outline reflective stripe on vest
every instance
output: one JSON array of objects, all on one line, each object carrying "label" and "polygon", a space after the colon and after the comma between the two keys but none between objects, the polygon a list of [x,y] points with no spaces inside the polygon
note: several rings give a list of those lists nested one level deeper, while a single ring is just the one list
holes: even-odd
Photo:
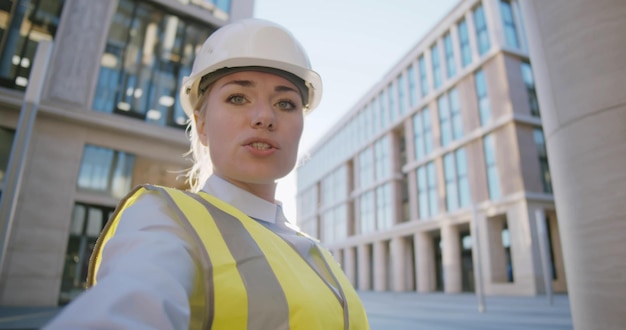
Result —
[{"label": "reflective stripe on vest", "polygon": [[147,190],[155,191],[169,201],[173,209],[179,216],[179,224],[193,235],[194,245],[202,247],[196,257],[203,270],[196,277],[193,297],[189,298],[192,305],[192,317],[191,328],[218,329],[369,329],[365,312],[356,293],[343,273],[328,251],[321,249],[312,241],[304,242],[311,245],[310,253],[316,256],[301,255],[293,243],[226,203],[205,193],[193,194],[174,189],[151,186],[142,186],[123,201],[98,241],[90,267],[90,283],[94,283],[92,274],[96,274],[99,264],[99,256],[106,241],[113,235],[122,210],[132,204],[136,198]]}]

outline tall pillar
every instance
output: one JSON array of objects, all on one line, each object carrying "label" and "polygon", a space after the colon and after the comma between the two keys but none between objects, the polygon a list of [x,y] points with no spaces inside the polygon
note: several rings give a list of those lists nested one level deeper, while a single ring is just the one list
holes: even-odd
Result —
[{"label": "tall pillar", "polygon": [[355,272],[355,256],[354,249],[353,247],[349,247],[344,250],[344,272],[346,276],[352,285],[353,287],[357,287]]},{"label": "tall pillar", "polygon": [[447,224],[442,226],[441,230],[443,243],[442,260],[443,264],[444,282],[444,291],[447,293],[458,293],[462,291],[461,257],[460,252],[460,246],[459,231],[457,226]]},{"label": "tall pillar", "polygon": [[426,232],[416,233],[414,239],[415,243],[416,267],[416,284],[417,292],[423,293],[427,292],[431,292],[435,290],[435,259],[432,238]]},{"label": "tall pillar", "polygon": [[396,237],[391,240],[390,246],[391,254],[391,263],[392,267],[391,276],[392,276],[391,283],[392,287],[387,289],[397,292],[401,292],[406,290],[405,281],[405,266],[406,254],[405,243],[402,237]]},{"label": "tall pillar", "polygon": [[374,291],[386,291],[386,284],[387,280],[386,275],[387,273],[386,268],[387,264],[386,255],[386,241],[378,241],[373,243],[374,263],[373,265],[374,269]]},{"label": "tall pillar", "polygon": [[370,266],[371,268],[370,262],[370,251],[367,245],[359,245],[357,249],[358,249],[357,253],[358,261],[358,290],[371,290]]},{"label": "tall pillar", "polygon": [[573,322],[576,329],[626,329],[626,275],[626,202],[626,101],[626,61],[624,57],[626,50],[626,1],[620,0],[578,1],[564,0],[533,0],[520,2],[526,25],[530,51],[544,127],[566,269]]}]

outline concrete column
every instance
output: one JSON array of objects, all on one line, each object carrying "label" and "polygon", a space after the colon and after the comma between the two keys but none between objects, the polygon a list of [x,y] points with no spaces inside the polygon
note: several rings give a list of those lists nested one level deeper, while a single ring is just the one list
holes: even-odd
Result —
[{"label": "concrete column", "polygon": [[406,290],[405,281],[405,269],[406,265],[404,261],[406,258],[406,254],[405,243],[402,238],[397,237],[392,239],[390,244],[391,256],[391,263],[392,267],[391,276],[392,276],[391,280],[392,288],[387,288],[396,292],[401,292]]},{"label": "concrete column", "polygon": [[367,245],[359,245],[357,249],[358,261],[358,290],[371,290],[370,266],[370,251]]},{"label": "concrete column", "polygon": [[63,15],[55,41],[55,48],[49,74],[49,79],[47,83],[47,89],[43,97],[74,104],[77,108],[90,109],[99,73],[101,57],[105,45],[111,19],[117,7],[117,1],[113,0],[94,1],[88,0],[70,0],[65,3]]},{"label": "concrete column", "polygon": [[415,251],[416,259],[415,263],[416,267],[416,284],[417,292],[423,293],[435,291],[435,261],[432,237],[425,232],[415,234],[414,240],[415,244]]},{"label": "concrete column", "polygon": [[354,248],[350,247],[349,247],[344,250],[344,267],[343,269],[346,276],[354,288],[355,287],[357,286],[356,280],[355,263],[356,262],[355,257]]},{"label": "concrete column", "polygon": [[387,274],[386,267],[387,263],[386,256],[387,255],[386,251],[387,249],[385,241],[378,241],[373,243],[374,263],[373,265],[374,269],[374,291],[386,291],[386,284],[387,280],[386,275]]},{"label": "concrete column", "polygon": [[624,56],[626,52],[626,4],[623,0],[581,1],[556,0],[550,1],[520,1],[527,28],[527,35],[544,127],[563,249],[573,323],[575,329],[626,329],[626,278],[623,274],[626,267],[626,180],[626,95],[626,68]]},{"label": "concrete column", "polygon": [[462,291],[461,257],[460,252],[460,248],[459,231],[457,226],[447,224],[442,226],[441,232],[442,236],[443,250],[442,262],[443,262],[444,291],[447,293],[458,293]]}]

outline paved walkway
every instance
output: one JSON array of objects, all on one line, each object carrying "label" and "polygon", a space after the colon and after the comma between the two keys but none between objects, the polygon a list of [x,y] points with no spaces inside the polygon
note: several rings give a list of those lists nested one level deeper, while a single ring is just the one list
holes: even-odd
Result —
[{"label": "paved walkway", "polygon": [[[549,305],[545,296],[531,297],[486,297],[485,302],[486,311],[482,313],[478,312],[477,297],[472,294],[458,294],[450,295],[439,293],[424,294],[408,293],[396,293],[360,292],[369,317],[371,330],[413,330],[417,329],[436,330],[457,330],[461,329],[474,330],[569,330],[573,329],[568,299],[566,295],[555,295],[553,305]],[[60,310],[56,307],[0,307],[0,330],[11,329],[39,329]]]},{"label": "paved walkway", "polygon": [[413,293],[389,293],[359,292],[366,308],[372,330],[413,330],[417,329],[438,330],[456,330],[460,329],[475,330],[567,330],[573,329],[568,297],[564,295],[555,295],[553,301],[551,306],[546,296],[528,297],[485,297],[485,310],[482,314],[478,310],[478,300],[475,294],[457,294],[451,295],[440,293],[419,294]]}]

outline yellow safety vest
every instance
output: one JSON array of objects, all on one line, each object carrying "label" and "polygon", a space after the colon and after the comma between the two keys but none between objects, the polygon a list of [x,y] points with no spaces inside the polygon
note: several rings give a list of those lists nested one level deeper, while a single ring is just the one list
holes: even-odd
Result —
[{"label": "yellow safety vest", "polygon": [[248,329],[369,329],[366,313],[357,294],[330,253],[302,233],[272,229],[249,217],[233,206],[203,192],[197,194],[159,186],[143,185],[136,188],[123,199],[101,234],[94,249],[89,267],[88,286],[95,285],[103,249],[109,239],[114,235],[123,210],[134,203],[140,196],[148,191],[158,192],[168,203],[178,216],[176,220],[192,237],[198,265],[194,279],[194,291],[190,297],[191,329],[225,329],[229,330]]}]

